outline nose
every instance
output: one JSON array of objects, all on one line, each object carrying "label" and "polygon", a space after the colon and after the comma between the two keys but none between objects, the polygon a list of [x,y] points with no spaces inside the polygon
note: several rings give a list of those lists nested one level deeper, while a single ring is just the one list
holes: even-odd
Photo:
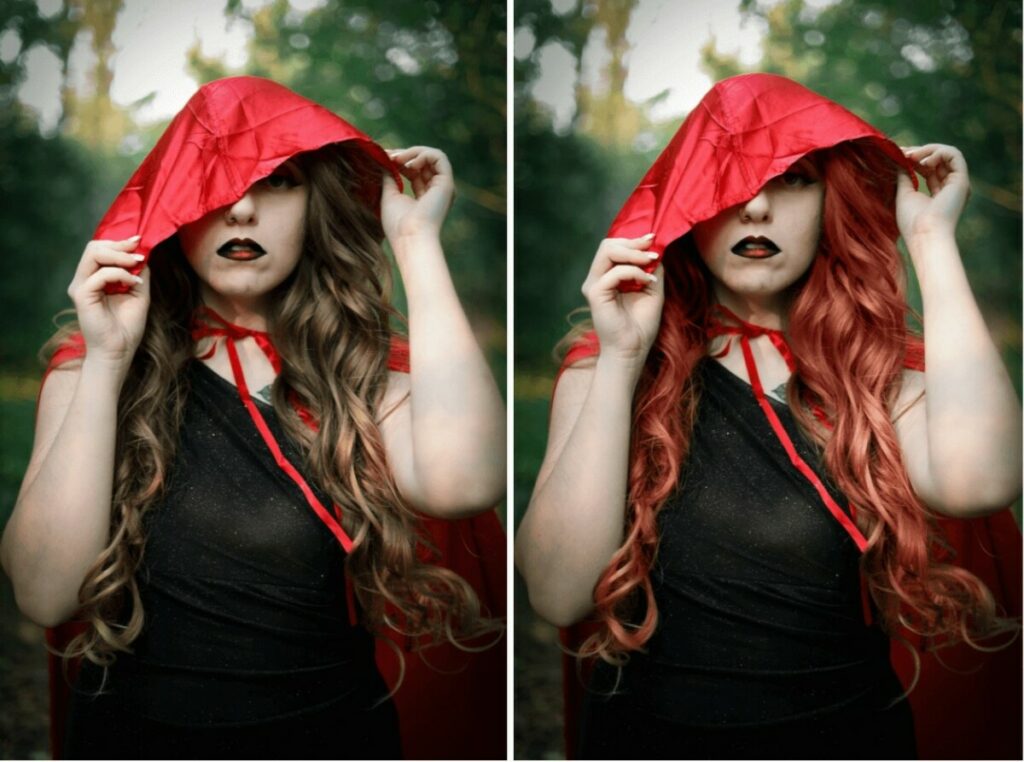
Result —
[{"label": "nose", "polygon": [[740,205],[740,215],[742,220],[754,222],[765,222],[770,221],[771,209],[771,204],[768,189],[764,186],[754,197],[745,203]]},{"label": "nose", "polygon": [[252,193],[247,191],[239,200],[227,207],[225,215],[226,219],[229,223],[240,224],[251,224],[257,221],[257,213],[255,200]]}]

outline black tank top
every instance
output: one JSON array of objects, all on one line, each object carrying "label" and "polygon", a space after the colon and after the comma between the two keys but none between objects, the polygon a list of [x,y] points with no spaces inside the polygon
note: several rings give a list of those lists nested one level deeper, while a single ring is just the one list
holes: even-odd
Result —
[{"label": "black tank top", "polygon": [[[145,618],[144,632],[133,644],[134,654],[119,654],[106,686],[125,708],[147,719],[179,725],[210,726],[272,721],[335,706],[366,710],[388,693],[375,665],[373,639],[362,626],[350,624],[344,581],[344,550],[306,503],[297,486],[279,469],[239,399],[234,386],[200,362],[192,362],[187,373],[190,388],[177,456],[170,474],[165,499],[148,513],[145,553],[138,579]],[[301,472],[304,459],[278,423],[271,406],[256,402],[286,456]],[[84,688],[96,686],[97,669],[87,664],[80,681]],[[332,504],[326,493],[316,492],[323,505]]]},{"label": "black tank top", "polygon": [[[644,653],[634,654],[622,673],[619,694],[638,708],[673,722],[699,727],[748,726],[801,720],[855,708],[878,710],[900,695],[901,688],[889,664],[889,642],[879,628],[864,624],[856,546],[829,512],[811,485],[796,471],[759,407],[748,384],[714,360],[705,359],[696,370],[702,391],[688,459],[682,470],[678,491],[659,514],[660,544],[652,579],[660,622]],[[785,403],[771,401],[802,458],[829,484],[817,449],[803,437]],[[616,682],[615,669],[600,663],[591,685],[597,693],[608,692]],[[847,507],[846,498],[829,485],[829,491],[840,506]]]}]

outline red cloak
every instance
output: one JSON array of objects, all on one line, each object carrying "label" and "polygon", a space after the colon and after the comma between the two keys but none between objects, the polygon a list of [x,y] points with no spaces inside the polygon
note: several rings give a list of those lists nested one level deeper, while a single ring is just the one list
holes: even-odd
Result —
[{"label": "red cloak", "polygon": [[[807,154],[851,140],[866,139],[908,172],[917,188],[915,169],[899,148],[883,134],[841,106],[784,77],[756,73],[732,77],[716,84],[694,109],[621,208],[606,237],[637,238],[652,231],[655,235],[650,250],[661,255],[669,244],[689,232],[694,224],[753,197],[768,180],[781,174]],[[919,682],[909,696],[915,717],[918,750],[921,758],[1021,758],[1021,641],[993,653],[979,652],[963,644],[937,652],[922,652]],[[938,524],[948,541],[953,561],[977,575],[989,587],[1006,616],[1021,617],[1021,532],[1008,509],[987,517],[967,520],[941,519]],[[582,683],[573,656],[563,658],[563,682],[566,706],[566,742],[568,757],[574,758],[583,688],[591,665],[585,663]],[[909,687],[915,671],[910,651],[894,639],[891,651],[892,663],[905,687]],[[596,335],[588,334],[572,348],[562,369],[599,351]],[[575,651],[595,627],[586,622],[562,630],[562,644]],[[910,345],[905,360],[907,367],[923,370],[921,347]],[[920,649],[923,645],[920,638],[905,630],[898,634]]]},{"label": "red cloak", "polygon": [[[218,80],[202,86],[173,121],[105,213],[92,238],[118,240],[141,234],[137,252],[145,255],[182,226],[241,198],[249,187],[296,154],[340,142],[354,142],[401,186],[401,175],[380,146],[340,117],[270,80],[245,76]],[[392,632],[389,637],[405,652],[405,678],[394,698],[399,714],[404,754],[410,758],[505,758],[505,638],[480,653],[467,653],[445,643],[419,651],[404,637]],[[461,575],[475,590],[485,611],[493,617],[506,616],[506,547],[504,531],[494,510],[472,518],[454,521],[422,518],[422,531],[440,552],[440,563]],[[59,659],[50,654],[51,744],[54,758],[61,758],[68,694]],[[394,649],[378,642],[376,662],[388,684],[393,687],[400,671]],[[47,643],[61,649],[85,625],[72,621],[46,631]],[[56,352],[47,371],[85,354],[84,343],[79,335]],[[408,345],[395,340],[388,365],[393,371],[408,372]],[[360,195],[379,214],[380,177],[367,177]]]}]

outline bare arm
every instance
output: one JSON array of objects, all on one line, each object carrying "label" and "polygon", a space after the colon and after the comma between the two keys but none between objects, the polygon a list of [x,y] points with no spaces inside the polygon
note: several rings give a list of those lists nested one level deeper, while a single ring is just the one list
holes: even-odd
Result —
[{"label": "bare arm", "polygon": [[913,191],[906,176],[901,176],[898,205],[899,222],[918,277],[923,298],[926,345],[925,373],[906,373],[899,409],[913,402],[912,407],[895,423],[911,481],[919,497],[934,510],[947,515],[965,517],[984,514],[1006,507],[1021,495],[1021,409],[1009,377],[987,329],[968,282],[954,236],[955,224],[968,192],[967,167],[960,152],[949,146],[929,145],[907,153],[921,164],[932,197]]},{"label": "bare arm", "polygon": [[[123,268],[137,263],[127,252],[134,242],[92,242],[86,250],[71,288],[88,349],[86,358],[73,369],[52,371],[41,392],[32,456],[13,512],[4,531],[0,553],[4,569],[11,579],[19,607],[28,618],[46,627],[68,619],[78,608],[78,591],[88,570],[107,544],[112,496],[118,396],[128,367],[141,336],[149,301],[148,268],[141,284]],[[103,292],[104,286],[117,281],[134,287],[128,294],[106,297]]]},{"label": "bare arm", "polygon": [[561,377],[553,402],[547,450],[529,506],[519,528],[515,544],[517,565],[527,584],[532,605],[541,616],[557,625],[567,625],[580,619],[592,609],[594,585],[622,542],[627,493],[633,392],[657,330],[664,295],[661,282],[649,283],[643,292],[623,294],[617,290],[621,281],[648,278],[637,266],[648,262],[647,239],[607,240],[601,245],[584,288],[601,344],[601,354],[591,368],[568,368]]},{"label": "bare arm", "polygon": [[501,395],[459,301],[440,245],[440,223],[448,209],[454,187],[448,159],[437,149],[413,148],[391,154],[411,182],[416,198],[400,194],[389,177],[382,195],[382,215],[405,287],[409,310],[410,374],[391,374],[384,411],[399,405],[380,425],[398,487],[411,504],[429,515],[448,518],[471,515],[492,507],[503,498],[505,486],[505,413]]}]

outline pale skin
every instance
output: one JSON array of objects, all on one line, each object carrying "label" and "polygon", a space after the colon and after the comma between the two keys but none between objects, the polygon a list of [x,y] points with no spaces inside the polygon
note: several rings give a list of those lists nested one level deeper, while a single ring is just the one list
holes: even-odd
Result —
[{"label": "pale skin", "polygon": [[[900,175],[896,201],[897,222],[922,288],[926,342],[926,372],[904,371],[902,390],[893,408],[895,428],[911,484],[923,503],[938,513],[958,517],[977,517],[1006,507],[1021,495],[1021,411],[1019,402],[969,286],[955,239],[955,228],[970,191],[965,158],[952,146],[932,144],[904,150],[924,178],[929,192],[915,191],[908,176]],[[592,610],[594,585],[622,542],[633,394],[660,319],[665,294],[660,280],[650,280],[642,292],[621,294],[616,287],[625,280],[643,280],[650,237],[629,240],[608,238],[600,245],[584,287],[602,349],[595,363],[565,370],[558,384],[552,405],[547,449],[529,506],[516,538],[516,563],[527,584],[532,605],[541,616],[560,627],[579,621]],[[725,211],[693,231],[700,253],[714,276],[715,297],[744,320],[768,327],[785,329],[786,290],[809,265],[814,253],[802,247],[818,237],[791,238],[820,228],[821,189],[813,177],[805,185],[782,179],[768,183],[754,199]],[[750,341],[765,389],[775,389],[786,382],[790,372],[766,336]],[[747,235],[765,235],[781,245],[782,253],[762,263],[729,259],[729,246]],[[749,383],[739,347],[736,341],[720,362]]]},{"label": "pale skin", "polygon": [[[86,247],[69,290],[88,350],[84,359],[51,372],[39,401],[33,450],[16,505],[4,532],[0,556],[23,614],[44,627],[67,620],[78,609],[78,591],[85,575],[107,543],[113,485],[117,400],[134,353],[142,338],[150,295],[148,267],[137,278],[126,271],[141,259],[133,253],[138,239],[91,242]],[[389,175],[384,181],[380,212],[385,234],[395,254],[409,303],[410,373],[390,373],[379,423],[386,453],[401,495],[416,509],[435,518],[460,518],[489,509],[503,497],[505,481],[505,418],[502,398],[455,292],[440,243],[440,229],[454,197],[454,176],[446,156],[437,149],[419,146],[388,152],[412,187],[412,195],[403,195]],[[182,230],[183,249],[199,277],[203,301],[232,323],[255,329],[266,329],[266,295],[291,272],[301,251],[302,220],[308,190],[297,168],[285,165],[290,182],[271,179],[255,184],[241,199]],[[251,338],[236,343],[247,382],[253,391],[273,384],[274,370]],[[231,238],[256,240],[269,252],[255,263],[230,262],[215,254],[218,245]],[[225,350],[220,346],[207,365],[233,383]],[[127,294],[105,295],[104,285],[117,282],[131,286]]]}]

